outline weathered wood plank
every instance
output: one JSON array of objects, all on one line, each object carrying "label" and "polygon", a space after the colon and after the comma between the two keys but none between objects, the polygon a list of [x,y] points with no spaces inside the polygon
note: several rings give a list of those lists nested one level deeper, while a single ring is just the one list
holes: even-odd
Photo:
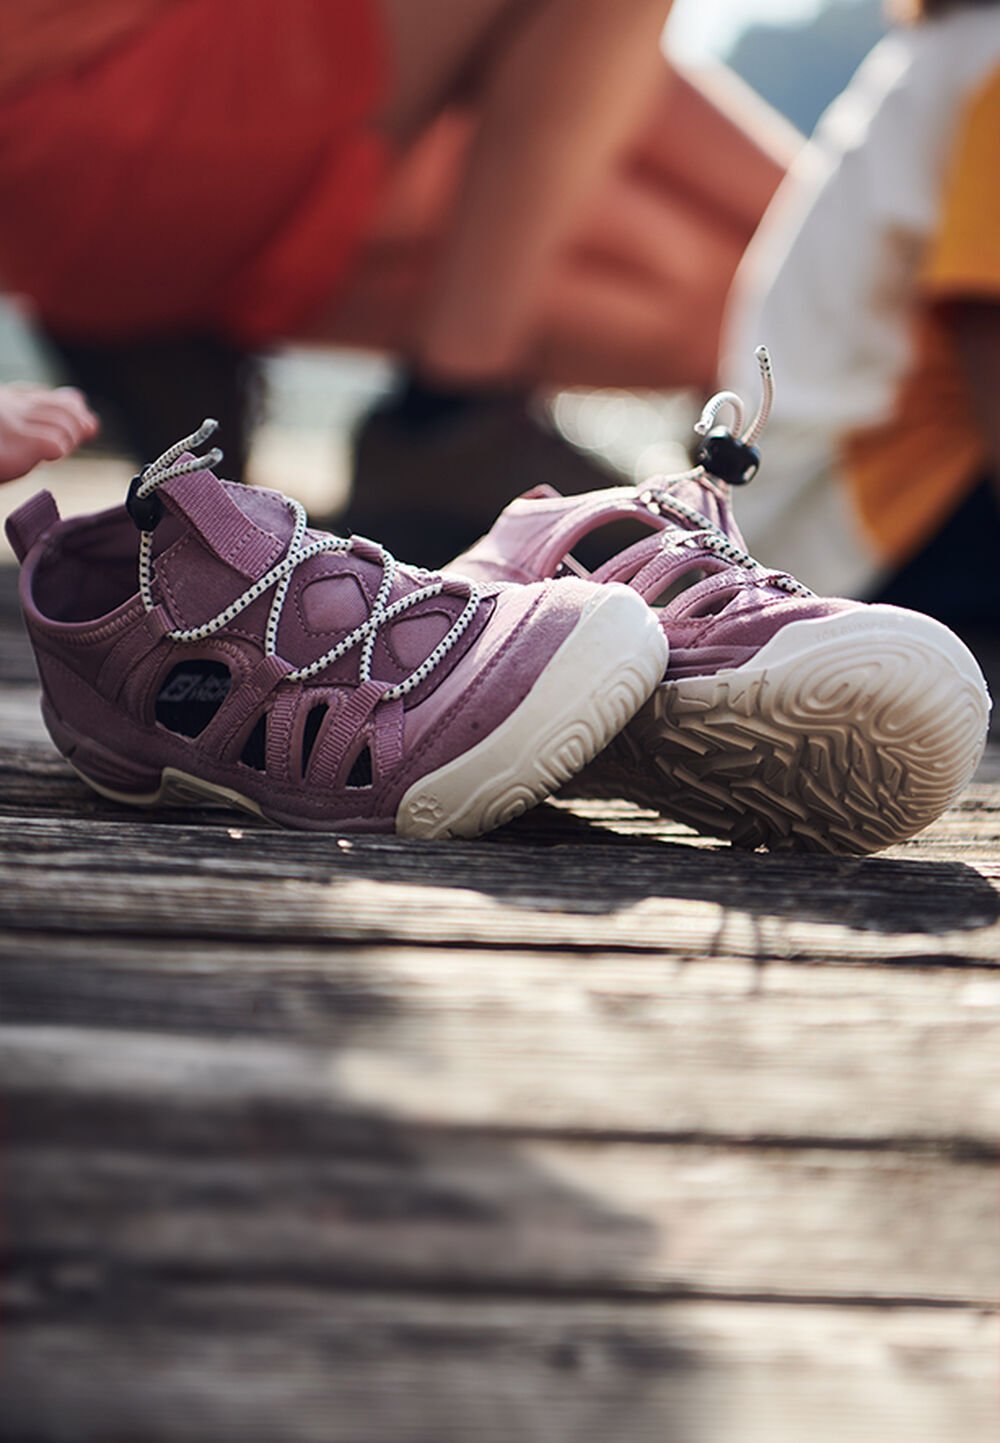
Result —
[{"label": "weathered wood plank", "polygon": [[499,840],[460,845],[268,832],[236,824],[223,828],[90,819],[85,823],[0,816],[0,926],[17,929],[183,937],[320,939],[644,950],[679,955],[723,953],[757,958],[878,959],[950,957],[992,966],[1000,962],[1000,859],[976,868],[960,862],[929,863],[905,859],[821,860],[697,849],[655,841],[640,846],[617,839],[582,842],[574,829],[563,842],[533,842],[530,827]]},{"label": "weathered wood plank", "polygon": [[[201,1119],[194,1152],[183,1151],[183,1127],[173,1118],[161,1129],[154,1106],[107,1119],[105,1146],[94,1135],[93,1119],[71,1112],[53,1119],[51,1105],[34,1109],[37,1139],[19,1136],[6,1149],[5,1249],[12,1261],[40,1259],[49,1267],[85,1261],[101,1275],[164,1273],[245,1282],[288,1281],[482,1292],[511,1289],[536,1294],[651,1294],[881,1302],[958,1302],[988,1307],[994,1300],[1000,1241],[995,1164],[962,1163],[932,1156],[822,1150],[552,1142],[402,1128],[385,1116],[332,1118],[322,1150],[301,1133],[299,1118],[268,1117],[265,1100],[250,1097],[229,1143],[224,1108]],[[150,1139],[116,1137],[129,1121]]]},{"label": "weathered wood plank", "polygon": [[110,1283],[114,1305],[98,1306],[104,1282],[79,1269],[39,1284],[21,1279],[5,1309],[4,1367],[0,1387],[8,1443],[108,1443],[112,1438],[141,1443],[415,1443],[792,1443],[996,1443],[996,1318],[986,1313],[710,1303],[634,1304],[368,1295],[325,1290],[151,1284],[123,1277]]},{"label": "weathered wood plank", "polygon": [[[995,1155],[965,1161],[930,1149],[823,1147],[800,1137],[779,1146],[738,1146],[736,1136],[633,1143],[546,1137],[530,1115],[492,1129],[453,1110],[432,1048],[420,1059],[439,1104],[415,1118],[412,1107],[374,1104],[343,1049],[273,1043],[10,1027],[0,1035],[10,1204],[7,1245],[17,1253],[93,1257],[109,1265],[196,1267],[279,1276],[308,1272],[402,1280],[610,1288],[989,1301],[1000,1248]],[[544,1085],[522,1061],[528,1084]],[[373,1065],[360,1050],[361,1076]],[[490,1071],[479,1084],[493,1096]]]},{"label": "weathered wood plank", "polygon": [[[153,1067],[167,1100],[177,1086],[189,1087],[193,1111],[212,1103],[213,1081],[200,1094],[198,1076],[222,1063],[257,1093],[258,1076],[322,1074],[325,1064],[354,1107],[414,1124],[594,1136],[828,1141],[869,1146],[904,1143],[987,1153],[1000,1146],[1000,978],[955,968],[867,968],[645,956],[387,948],[202,945],[22,936],[0,936],[0,1015],[11,1025],[1,1033],[0,1086],[57,1089],[75,1078],[96,1097],[128,1095],[133,1071]],[[135,1032],[191,1034],[186,1041]]]},{"label": "weathered wood plank", "polygon": [[38,713],[33,661],[16,613],[14,568],[0,567],[0,927],[0,1092],[4,1097],[4,1262],[15,1266],[1,1309],[0,1405],[5,1443],[202,1443],[216,1439],[340,1443],[607,1443],[994,1443],[997,1418],[995,1279],[1000,1251],[995,1165],[1000,1134],[1000,760],[995,746],[966,796],[920,838],[872,862],[742,857],[649,814],[608,804],[542,808],[492,839],[468,847],[278,834],[226,814],[134,814],[92,796],[49,747]]}]

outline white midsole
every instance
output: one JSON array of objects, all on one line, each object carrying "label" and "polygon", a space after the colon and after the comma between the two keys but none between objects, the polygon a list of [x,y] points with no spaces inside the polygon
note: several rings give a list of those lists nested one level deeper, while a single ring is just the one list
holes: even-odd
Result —
[{"label": "white midsole", "polygon": [[262,818],[266,815],[255,800],[236,790],[195,776],[180,769],[168,766],[163,769],[158,787],[147,793],[124,792],[114,789],[88,775],[67,758],[69,764],[87,785],[99,794],[111,800],[133,806],[154,807],[171,800],[181,804],[186,800],[242,809]]},{"label": "white midsole", "polygon": [[397,831],[408,836],[474,835],[492,825],[491,813],[505,798],[523,794],[535,802],[552,790],[548,775],[574,747],[579,751],[558,781],[582,767],[606,745],[662,680],[669,651],[656,617],[636,593],[623,586],[611,585],[601,588],[584,609],[574,629],[558,649],[516,710],[477,745],[413,784],[402,798],[397,813]]}]

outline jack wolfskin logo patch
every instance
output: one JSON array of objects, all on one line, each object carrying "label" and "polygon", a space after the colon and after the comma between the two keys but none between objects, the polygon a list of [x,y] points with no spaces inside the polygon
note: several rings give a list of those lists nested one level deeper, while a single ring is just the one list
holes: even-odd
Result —
[{"label": "jack wolfskin logo patch", "polygon": [[161,703],[172,703],[189,702],[209,704],[221,702],[227,696],[231,683],[230,676],[214,676],[192,671],[174,674],[161,692],[158,699]]}]

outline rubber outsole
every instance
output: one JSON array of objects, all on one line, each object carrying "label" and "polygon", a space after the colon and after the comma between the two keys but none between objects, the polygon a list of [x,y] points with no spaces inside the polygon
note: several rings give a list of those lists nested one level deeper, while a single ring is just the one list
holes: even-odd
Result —
[{"label": "rubber outsole", "polygon": [[[528,695],[509,717],[473,748],[413,784],[401,800],[395,816],[395,831],[410,838],[474,837],[502,825],[545,798],[591,761],[648,699],[664,675],[668,648],[654,616],[637,595],[622,586],[600,589],[584,609],[573,630],[542,671]],[[86,755],[111,767],[122,765],[96,744],[76,737],[43,700],[43,713],[52,738],[85,783],[105,798],[134,807],[203,804],[240,809],[281,826],[321,828],[314,818],[304,820],[276,811],[244,793],[168,765],[158,774],[155,787],[123,791],[87,770]],[[329,830],[344,829],[340,823],[331,822]]]},{"label": "rubber outsole", "polygon": [[849,615],[789,623],[746,666],[709,676],[665,681],[623,733],[575,783],[574,795],[622,797],[652,807],[702,833],[750,849],[818,851],[854,855],[873,853],[916,834],[943,813],[971,779],[985,747],[990,701],[985,682],[972,654],[954,634],[932,619],[887,606],[872,606]]}]

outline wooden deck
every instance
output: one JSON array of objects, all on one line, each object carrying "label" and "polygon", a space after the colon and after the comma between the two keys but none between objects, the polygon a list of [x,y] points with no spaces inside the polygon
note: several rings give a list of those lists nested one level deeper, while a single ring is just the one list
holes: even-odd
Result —
[{"label": "wooden deck", "polygon": [[738,855],[625,806],[547,806],[480,844],[427,844],[272,832],[233,815],[124,812],[88,793],[46,742],[9,571],[0,571],[0,1089],[0,1237],[7,1274],[0,1314],[0,1432],[8,1443],[785,1443],[995,1443],[1000,1425],[1000,751],[949,815],[913,843],[866,862]]}]

